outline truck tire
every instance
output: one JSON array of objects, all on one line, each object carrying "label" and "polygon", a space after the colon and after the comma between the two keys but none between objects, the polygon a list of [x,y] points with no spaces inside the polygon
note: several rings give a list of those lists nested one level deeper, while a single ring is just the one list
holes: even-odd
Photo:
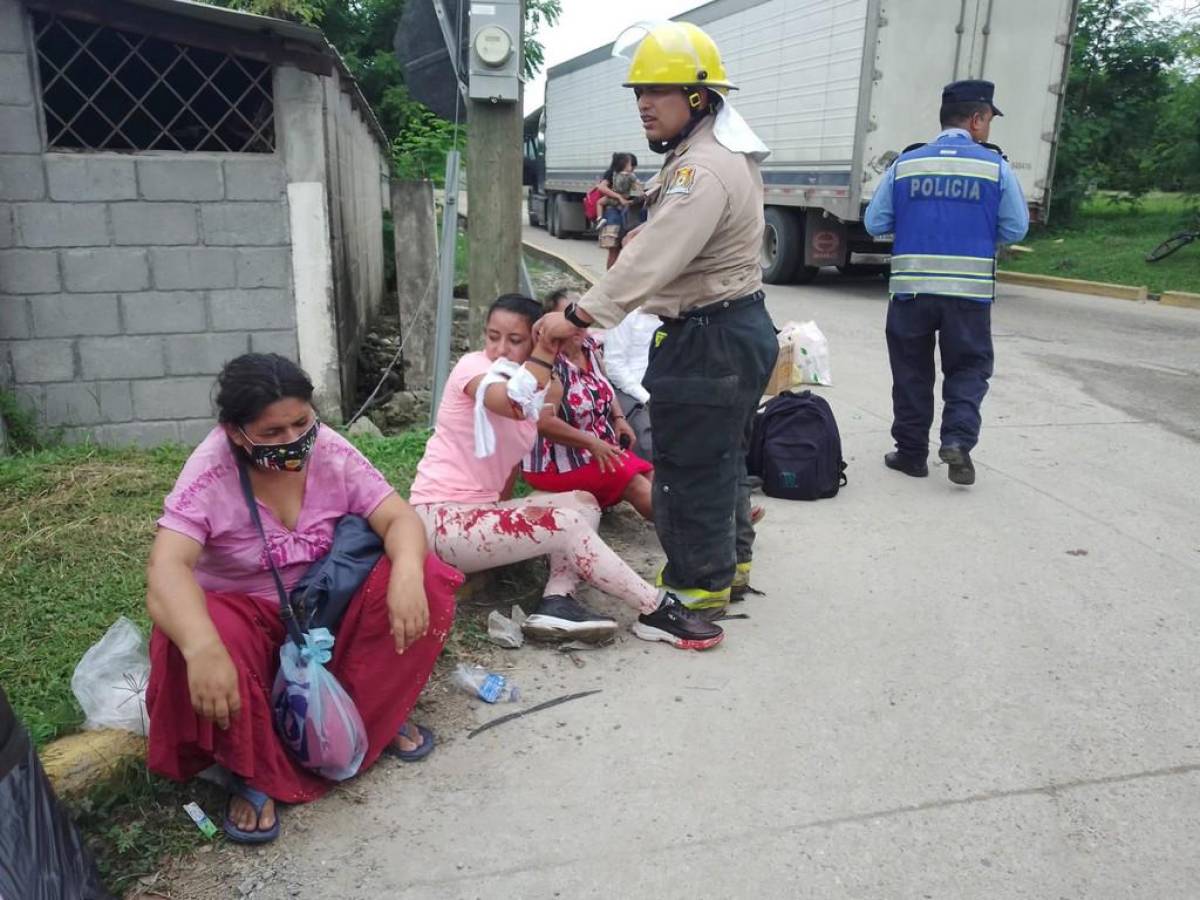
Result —
[{"label": "truck tire", "polygon": [[556,236],[565,239],[576,237],[580,233],[567,227],[573,218],[572,212],[568,207],[574,202],[568,193],[557,193],[552,202],[554,219],[556,231]]},{"label": "truck tire", "polygon": [[767,207],[764,213],[765,225],[760,259],[763,280],[770,284],[783,284],[791,282],[803,260],[803,228],[800,219],[793,211],[777,207]]},{"label": "truck tire", "polygon": [[558,224],[557,205],[557,194],[548,194],[546,204],[547,224],[546,226],[548,234],[552,237],[556,238],[560,237]]}]

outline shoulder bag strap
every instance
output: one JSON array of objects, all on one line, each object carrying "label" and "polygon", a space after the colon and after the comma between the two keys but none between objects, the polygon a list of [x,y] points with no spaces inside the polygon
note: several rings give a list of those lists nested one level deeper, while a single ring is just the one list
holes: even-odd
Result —
[{"label": "shoulder bag strap", "polygon": [[263,542],[264,550],[279,597],[280,605],[280,616],[290,636],[298,646],[303,646],[303,638],[291,602],[280,575],[271,555],[249,477],[249,473],[245,461],[242,457],[238,448],[233,449],[238,469],[240,485],[252,520]]}]

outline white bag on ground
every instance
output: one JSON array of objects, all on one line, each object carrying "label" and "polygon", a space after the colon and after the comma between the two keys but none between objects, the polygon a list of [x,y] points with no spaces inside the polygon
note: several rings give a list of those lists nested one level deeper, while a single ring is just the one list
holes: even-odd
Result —
[{"label": "white bag on ground", "polygon": [[779,336],[781,342],[792,344],[793,352],[794,370],[792,380],[794,384],[812,384],[826,386],[832,386],[832,379],[828,341],[814,320],[800,323],[790,322],[785,324]]},{"label": "white bag on ground", "polygon": [[123,615],[116,621],[99,641],[87,650],[74,671],[71,682],[72,690],[86,717],[84,729],[112,728],[146,735],[148,720],[145,704],[145,693],[148,682],[150,665],[145,643],[137,626]]}]

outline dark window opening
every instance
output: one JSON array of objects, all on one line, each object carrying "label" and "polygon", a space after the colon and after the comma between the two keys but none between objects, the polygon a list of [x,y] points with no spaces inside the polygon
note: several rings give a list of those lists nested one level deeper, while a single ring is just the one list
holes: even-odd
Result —
[{"label": "dark window opening", "polygon": [[133,151],[140,150],[203,151],[271,153],[275,144],[271,68],[268,63],[49,14],[35,13],[36,42],[49,147],[56,149]]}]

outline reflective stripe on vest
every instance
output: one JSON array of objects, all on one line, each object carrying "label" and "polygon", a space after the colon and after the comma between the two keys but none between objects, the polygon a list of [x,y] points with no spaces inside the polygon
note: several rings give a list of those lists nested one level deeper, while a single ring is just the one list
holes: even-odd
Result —
[{"label": "reflective stripe on vest", "polygon": [[994,299],[994,282],[989,278],[985,279],[944,277],[928,275],[893,275],[889,280],[889,292],[894,295],[917,294],[933,294],[987,300]]},{"label": "reflective stripe on vest", "polygon": [[941,255],[905,254],[891,257],[891,273],[925,273],[941,275],[957,275],[992,278],[994,269],[994,258]]},{"label": "reflective stripe on vest", "polygon": [[909,177],[927,175],[938,175],[975,177],[997,182],[1000,180],[1000,164],[984,160],[952,156],[940,156],[909,159],[902,159],[896,164],[894,178],[898,180]]}]

